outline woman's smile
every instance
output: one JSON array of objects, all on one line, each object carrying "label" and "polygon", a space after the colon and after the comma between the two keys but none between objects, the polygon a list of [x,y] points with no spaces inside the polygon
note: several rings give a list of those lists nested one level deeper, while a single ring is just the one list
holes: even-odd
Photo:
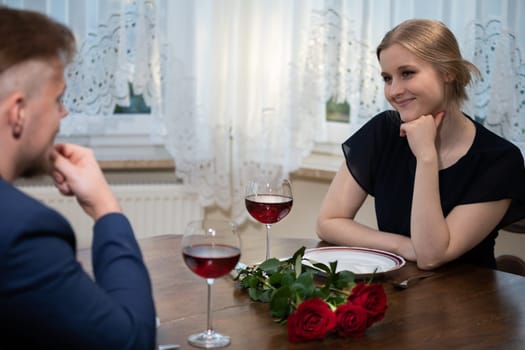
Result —
[{"label": "woman's smile", "polygon": [[397,107],[398,106],[400,108],[406,107],[407,106],[412,102],[416,100],[414,97],[410,98],[396,99],[393,100]]}]

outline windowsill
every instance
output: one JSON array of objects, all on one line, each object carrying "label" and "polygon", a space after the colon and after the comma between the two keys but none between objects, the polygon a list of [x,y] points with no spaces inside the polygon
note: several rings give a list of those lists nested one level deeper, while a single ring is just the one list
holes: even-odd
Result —
[{"label": "windowsill", "polygon": [[171,156],[164,147],[160,146],[136,147],[92,147],[101,168],[105,171],[174,171],[175,167],[175,162]]},{"label": "windowsill", "polygon": [[157,170],[174,171],[175,167],[175,162],[171,159],[159,159],[155,160],[139,159],[129,159],[127,160],[98,160],[99,164],[102,170],[107,171],[127,171],[150,170]]},{"label": "windowsill", "polygon": [[292,175],[304,178],[309,178],[319,180],[331,181],[343,162],[343,158],[342,155],[321,152],[316,150],[309,155],[309,156],[305,158],[300,169],[292,173]]},{"label": "windowsill", "polygon": [[[175,171],[175,161],[165,149],[161,146],[157,147],[150,146],[133,148],[125,147],[93,147],[93,150],[101,167],[105,171]],[[344,159],[340,151],[340,145],[334,144],[319,144],[311,154],[304,159],[302,166],[291,174],[293,176],[318,180],[324,180],[331,181],[333,177],[340,167]]]}]

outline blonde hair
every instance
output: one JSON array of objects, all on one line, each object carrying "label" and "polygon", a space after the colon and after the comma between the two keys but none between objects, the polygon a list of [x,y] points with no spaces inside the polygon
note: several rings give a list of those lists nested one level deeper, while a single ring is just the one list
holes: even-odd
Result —
[{"label": "blonde hair", "polygon": [[449,84],[446,84],[446,100],[448,104],[456,104],[459,108],[468,98],[466,91],[466,86],[472,81],[471,72],[480,77],[480,71],[474,64],[462,58],[458,43],[453,33],[441,22],[433,20],[419,19],[412,19],[403,22],[395,27],[386,34],[376,50],[376,55],[379,60],[381,51],[389,47],[394,44],[399,44],[421,59],[432,64],[435,68],[442,76],[450,79]]}]

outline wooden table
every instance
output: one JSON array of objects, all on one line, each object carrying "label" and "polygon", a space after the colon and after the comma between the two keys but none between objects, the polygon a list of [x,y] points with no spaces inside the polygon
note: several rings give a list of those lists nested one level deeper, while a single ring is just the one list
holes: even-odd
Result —
[{"label": "wooden table", "polygon": [[[268,305],[251,301],[245,291],[241,289],[228,277],[218,279],[213,286],[213,323],[216,330],[232,337],[232,343],[227,349],[257,350],[262,349],[336,349],[340,348],[361,349],[525,349],[525,278],[507,273],[465,265],[450,265],[438,269],[436,274],[417,283],[405,290],[394,289],[388,281],[401,279],[419,272],[414,264],[409,263],[402,268],[383,275],[378,281],[384,283],[388,301],[388,309],[383,320],[369,328],[363,338],[357,339],[330,336],[324,340],[294,344],[288,342],[286,326],[274,323],[269,314]],[[190,272],[182,260],[180,249],[180,235],[164,235],[140,240],[140,245],[152,278],[157,314],[161,322],[157,335],[159,344],[170,343],[180,343],[183,349],[196,349],[186,343],[187,335],[206,329],[206,286],[204,280]],[[288,256],[302,246],[315,247],[321,244],[315,240],[285,239],[272,238],[271,256],[280,257]],[[244,235],[241,261],[251,264],[264,258],[264,237]],[[89,250],[81,250],[79,254],[79,259],[89,271]]]}]

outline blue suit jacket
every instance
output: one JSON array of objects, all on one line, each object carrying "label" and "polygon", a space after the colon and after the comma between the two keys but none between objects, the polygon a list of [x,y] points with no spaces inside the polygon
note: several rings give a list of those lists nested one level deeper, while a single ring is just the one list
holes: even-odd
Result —
[{"label": "blue suit jacket", "polygon": [[155,313],[150,280],[131,227],[124,215],[115,213],[104,216],[95,222],[92,251],[93,270],[95,283],[76,260],[75,237],[70,224],[59,213],[27,195],[8,183],[0,179],[0,349],[23,349],[32,347],[40,349],[153,349],[155,345]]}]

